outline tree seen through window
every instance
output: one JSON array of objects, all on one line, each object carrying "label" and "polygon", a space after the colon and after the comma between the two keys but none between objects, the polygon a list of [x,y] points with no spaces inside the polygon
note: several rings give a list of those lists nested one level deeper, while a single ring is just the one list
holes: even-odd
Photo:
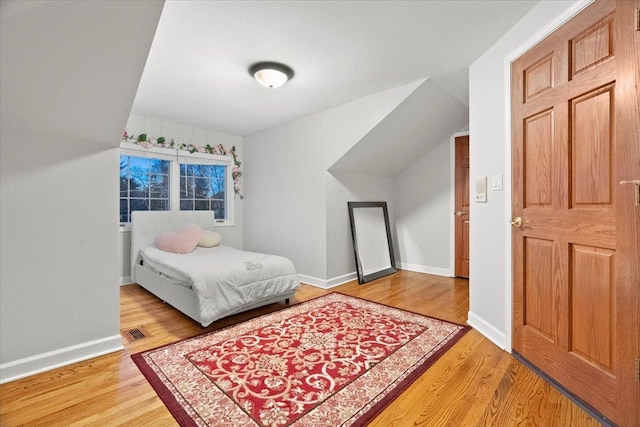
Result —
[{"label": "tree seen through window", "polygon": [[120,222],[130,222],[130,215],[132,211],[147,210],[170,210],[169,179],[169,161],[158,159],[121,155],[120,160]]},{"label": "tree seen through window", "polygon": [[[226,221],[229,213],[226,207],[228,166],[216,164],[200,164],[180,163],[176,165],[176,160],[165,160],[157,158],[140,157],[129,155],[120,155],[120,210],[119,219],[121,223],[131,222],[131,211],[163,211],[172,209],[172,203],[179,203],[179,206],[173,206],[173,209],[186,210],[210,210],[215,212],[216,221]],[[171,196],[170,188],[179,189],[179,195]],[[174,181],[179,178],[179,183]]]},{"label": "tree seen through window", "polygon": [[216,219],[226,219],[225,203],[226,181],[226,166],[216,165],[186,164],[180,164],[180,210],[214,210]]}]

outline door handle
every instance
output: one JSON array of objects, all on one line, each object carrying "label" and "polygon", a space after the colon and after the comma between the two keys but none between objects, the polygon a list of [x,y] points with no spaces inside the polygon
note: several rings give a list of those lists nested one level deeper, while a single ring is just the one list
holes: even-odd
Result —
[{"label": "door handle", "polygon": [[467,213],[462,211],[456,211],[455,214],[456,216],[461,217],[467,215]]},{"label": "door handle", "polygon": [[510,222],[511,226],[515,228],[519,228],[523,225],[523,221],[521,217],[514,217]]},{"label": "door handle", "polygon": [[631,184],[636,186],[634,195],[635,201],[635,206],[640,206],[640,180],[631,180],[627,181],[623,180],[619,182],[621,183],[619,184],[624,185]]}]

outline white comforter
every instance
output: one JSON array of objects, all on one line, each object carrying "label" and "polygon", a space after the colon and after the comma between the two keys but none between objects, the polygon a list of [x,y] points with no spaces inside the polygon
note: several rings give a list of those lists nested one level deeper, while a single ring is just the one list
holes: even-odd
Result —
[{"label": "white comforter", "polygon": [[206,325],[217,319],[238,311],[240,307],[283,294],[298,288],[300,283],[293,264],[288,258],[239,250],[223,245],[212,248],[197,247],[191,254],[176,254],[163,251],[152,245],[142,251],[142,256],[147,266],[171,278],[172,281],[191,287],[197,295],[200,307],[202,325]]}]

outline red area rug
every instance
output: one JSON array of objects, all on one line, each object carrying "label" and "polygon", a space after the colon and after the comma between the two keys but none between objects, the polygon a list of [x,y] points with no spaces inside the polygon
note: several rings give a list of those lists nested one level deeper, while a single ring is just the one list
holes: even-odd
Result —
[{"label": "red area rug", "polygon": [[468,331],[469,327],[444,321],[337,293],[333,293],[217,331],[131,356],[181,426],[342,426],[363,425],[371,420]]}]

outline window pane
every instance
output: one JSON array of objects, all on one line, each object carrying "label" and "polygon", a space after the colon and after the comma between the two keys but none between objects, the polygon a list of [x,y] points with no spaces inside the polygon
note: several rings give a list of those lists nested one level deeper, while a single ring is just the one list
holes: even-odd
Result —
[{"label": "window pane", "polygon": [[151,166],[151,170],[153,173],[164,174],[168,174],[169,172],[169,162],[165,160],[155,159],[150,159]]},{"label": "window pane", "polygon": [[129,222],[129,216],[128,201],[125,197],[125,199],[121,198],[120,201],[120,222]]},{"label": "window pane", "polygon": [[225,192],[223,187],[221,190],[215,193],[214,192],[213,198],[216,199],[221,200],[225,200]]},{"label": "window pane", "polygon": [[130,197],[143,198],[148,198],[148,189],[144,188],[146,189],[140,190],[132,190],[130,193]]},{"label": "window pane", "polygon": [[169,177],[170,161],[166,160],[128,156],[120,156],[120,222],[130,222],[130,212],[138,210],[169,210],[169,195],[170,181]]},{"label": "window pane", "polygon": [[224,201],[216,201],[212,202],[212,207],[215,212],[215,218],[218,219],[226,219],[225,209],[225,205]]},{"label": "window pane", "polygon": [[194,210],[210,210],[210,205],[208,200],[196,200],[194,203]]},{"label": "window pane", "polygon": [[160,211],[169,210],[169,201],[165,199],[165,200],[152,199],[150,202],[150,210],[155,211]]},{"label": "window pane", "polygon": [[129,162],[129,170],[132,172],[146,174],[149,172],[150,166],[150,159],[146,158],[136,157],[132,156],[128,156]]},{"label": "window pane", "polygon": [[193,197],[196,199],[208,199],[210,195],[209,194],[209,181],[204,178],[198,177],[193,179]]},{"label": "window pane", "polygon": [[129,200],[130,206],[130,211],[145,210],[149,210],[149,200],[147,199],[142,199],[132,198]]},{"label": "window pane", "polygon": [[150,198],[168,198],[169,181],[167,175],[151,175],[150,194]]},{"label": "window pane", "polygon": [[225,219],[226,205],[225,193],[226,185],[226,166],[214,165],[188,164],[180,166],[180,210],[215,210],[217,219]]},{"label": "window pane", "polygon": [[121,197],[125,196],[128,191],[128,178],[129,180],[128,171],[128,157],[124,156],[120,156],[120,189]]},{"label": "window pane", "polygon": [[187,197],[187,179],[183,173],[182,164],[181,166],[180,185],[180,198],[182,199]]},{"label": "window pane", "polygon": [[224,199],[224,192],[225,188],[224,181],[221,181],[217,179],[211,181],[211,186],[212,196],[215,198],[220,199]]}]

